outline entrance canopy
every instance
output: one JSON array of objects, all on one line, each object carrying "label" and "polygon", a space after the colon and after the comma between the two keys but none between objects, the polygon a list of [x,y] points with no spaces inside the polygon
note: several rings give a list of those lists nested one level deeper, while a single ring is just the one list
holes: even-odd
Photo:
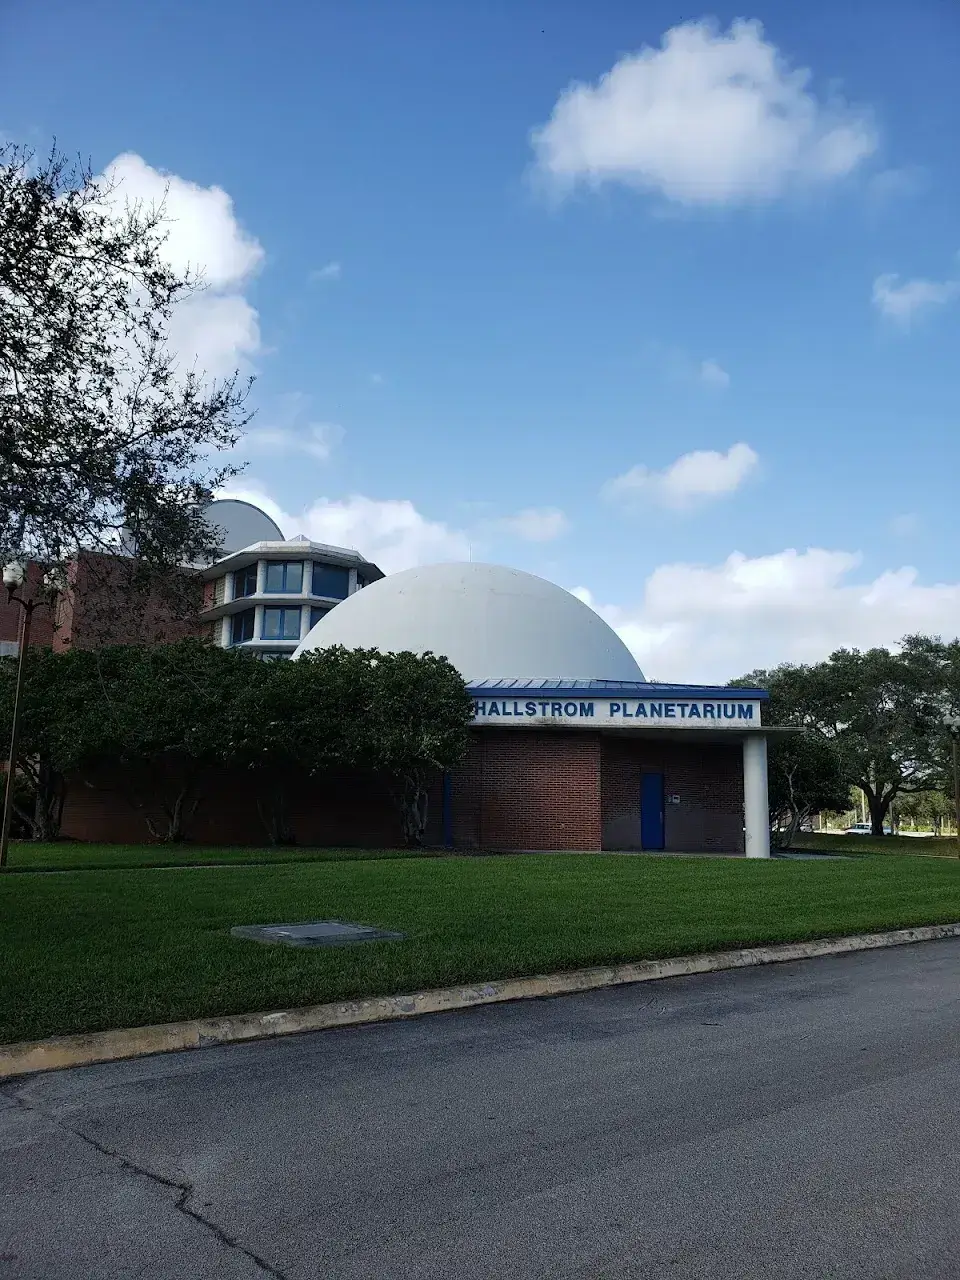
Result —
[{"label": "entrance canopy", "polygon": [[474,724],[478,727],[599,730],[608,731],[638,730],[684,734],[744,733],[763,729],[762,706],[769,696],[764,690],[723,687],[595,680],[498,680],[467,685],[474,702]]}]

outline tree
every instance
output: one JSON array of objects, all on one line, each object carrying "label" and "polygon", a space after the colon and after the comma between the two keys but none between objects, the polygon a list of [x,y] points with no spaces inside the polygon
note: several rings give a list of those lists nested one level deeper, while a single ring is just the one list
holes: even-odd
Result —
[{"label": "tree", "polygon": [[[97,696],[77,713],[73,727],[75,768],[89,778],[103,768],[112,771],[121,766],[120,781],[131,804],[143,811],[147,828],[154,837],[175,843],[187,838],[190,823],[202,799],[211,770],[223,760],[223,738],[232,707],[253,671],[255,660],[244,654],[189,639],[172,644],[149,646],[113,646],[82,655],[96,674]],[[158,826],[149,810],[158,803],[166,821]]]},{"label": "tree", "polygon": [[775,848],[790,848],[803,823],[816,813],[840,809],[846,805],[847,788],[837,754],[831,743],[808,731],[774,738],[769,745],[769,806],[771,831]]},{"label": "tree", "polygon": [[[405,839],[422,844],[427,818],[427,793],[438,772],[456,765],[465,752],[472,705],[459,673],[443,658],[335,648],[303,655],[296,662],[262,662],[242,651],[226,650],[191,639],[157,646],[115,646],[59,654],[40,650],[28,665],[23,723],[24,771],[34,787],[37,811],[31,828],[39,839],[56,836],[67,780],[120,788],[134,807],[142,811],[151,835],[167,841],[184,841],[215,769],[226,768],[248,774],[267,832],[277,844],[292,839],[288,813],[291,787],[321,775],[355,774],[384,780],[397,798]],[[0,660],[0,731],[9,722],[15,662]]]},{"label": "tree", "polygon": [[305,654],[293,662],[265,664],[235,701],[221,744],[225,760],[252,771],[260,813],[272,841],[292,839],[287,818],[289,790],[302,779],[347,772],[385,779],[398,807],[404,841],[413,845],[422,844],[427,823],[429,787],[439,772],[454,766],[465,754],[473,704],[458,673],[444,657],[334,647]]},{"label": "tree", "polygon": [[164,256],[164,210],[120,203],[123,194],[82,166],[72,166],[55,148],[43,163],[22,148],[0,143],[0,525],[0,564],[19,558],[64,566],[79,550],[91,553],[91,565],[109,563],[115,579],[117,549],[126,546],[127,608],[130,593],[182,592],[189,580],[170,570],[214,557],[218,538],[202,514],[210,493],[237,469],[208,462],[217,450],[232,448],[249,416],[244,409],[248,389],[235,375],[220,383],[207,382],[201,370],[179,368],[168,342],[169,322],[176,306],[203,282],[172,270]]},{"label": "tree", "polygon": [[[76,710],[95,695],[86,655],[61,655],[41,648],[31,651],[25,679],[21,709],[19,773],[26,785],[14,791],[15,812],[21,826],[31,838],[44,841],[56,839],[59,833],[65,794],[66,775],[76,762],[74,724]],[[0,659],[0,734],[5,742],[9,737],[16,677],[16,658]]]},{"label": "tree", "polygon": [[934,789],[942,776],[943,716],[950,702],[950,647],[933,637],[907,636],[896,654],[880,647],[866,651],[839,649],[824,662],[806,666],[785,665],[770,671],[756,671],[734,683],[765,688],[770,692],[770,718],[773,723],[799,725],[834,746],[845,781],[862,789],[868,805],[873,835],[881,836],[890,806],[897,796]]},{"label": "tree", "polygon": [[218,746],[223,763],[250,773],[260,816],[271,843],[285,844],[294,842],[289,816],[291,790],[306,780],[328,773],[370,766],[366,727],[369,710],[377,698],[371,683],[371,660],[365,651],[335,647],[303,654],[297,661],[252,662],[241,687],[225,714]]},{"label": "tree", "polygon": [[954,820],[954,802],[940,791],[931,791],[906,796],[898,802],[899,817],[906,819],[910,822],[912,829],[929,827],[935,835],[941,835],[944,823]]},{"label": "tree", "polygon": [[468,729],[474,709],[461,676],[446,658],[427,653],[421,656],[406,652],[381,654],[369,652],[376,697],[367,723],[368,743],[372,766],[392,780],[392,791],[400,811],[404,841],[410,845],[422,845],[428,817],[429,785],[439,772],[449,769],[461,761],[468,746]]}]

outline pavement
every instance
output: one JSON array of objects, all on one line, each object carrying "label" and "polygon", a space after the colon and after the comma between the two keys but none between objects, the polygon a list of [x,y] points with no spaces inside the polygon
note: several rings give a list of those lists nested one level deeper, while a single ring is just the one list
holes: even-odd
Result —
[{"label": "pavement", "polygon": [[675,1278],[679,1280],[953,1280],[960,1269],[960,939],[686,978],[391,1023],[96,1066],[8,1081],[0,1091],[0,1278],[22,1280],[234,1280],[270,1276],[296,1280],[530,1280]]}]

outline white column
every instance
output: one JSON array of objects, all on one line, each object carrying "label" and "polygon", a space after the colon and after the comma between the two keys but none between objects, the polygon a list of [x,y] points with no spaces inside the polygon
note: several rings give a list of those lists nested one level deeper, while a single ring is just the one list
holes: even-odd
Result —
[{"label": "white column", "polygon": [[233,602],[234,597],[234,590],[235,580],[234,573],[231,572],[224,575],[224,592],[223,603]]},{"label": "white column", "polygon": [[767,753],[766,735],[760,733],[751,733],[743,740],[743,768],[745,835],[745,850],[747,858],[770,858],[770,844],[768,796]]},{"label": "white column", "polygon": [[231,616],[224,616],[221,620],[221,630],[220,647],[229,648],[231,640]]},{"label": "white column", "polygon": [[348,596],[356,593],[358,589],[358,572],[356,568],[349,568],[348,589]]},{"label": "white column", "polygon": [[265,594],[266,573],[266,567],[267,563],[264,559],[257,562],[257,585],[256,587],[257,595],[261,595]]},{"label": "white column", "polygon": [[310,628],[310,620],[311,606],[305,599],[301,604],[300,637],[302,640],[308,635]]}]

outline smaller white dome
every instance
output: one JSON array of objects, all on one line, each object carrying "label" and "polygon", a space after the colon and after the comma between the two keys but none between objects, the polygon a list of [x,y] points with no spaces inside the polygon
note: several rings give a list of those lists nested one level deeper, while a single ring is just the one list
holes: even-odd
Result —
[{"label": "smaller white dome", "polygon": [[259,508],[242,499],[219,499],[212,502],[207,506],[204,513],[208,523],[219,531],[222,536],[222,555],[226,556],[262,541],[283,541],[283,535],[275,521]]},{"label": "smaller white dome", "polygon": [[644,681],[643,673],[622,640],[593,610],[563,588],[533,575],[502,566],[456,562],[422,567],[395,573],[360,590],[333,608],[305,637],[294,654],[340,645],[349,648],[377,648],[384,652],[431,652],[447,657],[469,684],[495,680],[577,680]]}]

